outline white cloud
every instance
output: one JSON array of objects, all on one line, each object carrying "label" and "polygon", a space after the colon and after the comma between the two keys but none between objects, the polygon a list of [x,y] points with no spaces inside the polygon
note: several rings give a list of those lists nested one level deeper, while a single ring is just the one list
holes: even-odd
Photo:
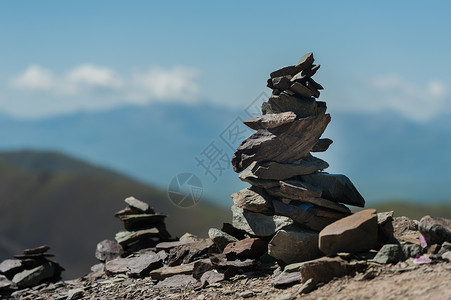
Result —
[{"label": "white cloud", "polygon": [[77,88],[88,87],[97,88],[101,88],[117,90],[123,86],[123,82],[116,73],[112,70],[108,68],[86,64],[77,67],[69,71],[66,76],[66,80],[68,84],[76,87]]},{"label": "white cloud", "polygon": [[18,89],[30,90],[47,91],[51,90],[54,86],[54,77],[51,71],[37,65],[31,65],[20,75],[10,81],[12,86]]},{"label": "white cloud", "polygon": [[164,100],[164,99],[188,102],[195,100],[198,94],[199,88],[196,80],[199,74],[198,70],[179,66],[168,70],[161,68],[151,68],[144,72],[136,72],[131,79],[131,84],[128,96],[127,98],[135,102],[145,102],[149,99],[157,99]]},{"label": "white cloud", "polygon": [[416,121],[426,121],[439,114],[445,109],[447,104],[448,92],[445,85],[440,80],[432,80],[424,85],[416,85],[408,81],[397,75],[393,75],[379,76],[373,79],[372,86],[376,91],[376,96],[380,98],[379,100],[381,108],[386,108],[394,110]]}]

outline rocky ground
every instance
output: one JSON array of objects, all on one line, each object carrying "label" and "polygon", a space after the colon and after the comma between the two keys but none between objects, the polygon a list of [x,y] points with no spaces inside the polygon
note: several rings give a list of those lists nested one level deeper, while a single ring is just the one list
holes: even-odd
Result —
[{"label": "rocky ground", "polygon": [[301,284],[282,289],[272,287],[271,281],[276,275],[271,274],[251,273],[236,275],[229,280],[213,284],[203,288],[197,283],[179,286],[179,283],[173,283],[176,287],[171,287],[171,283],[167,281],[167,286],[155,283],[150,277],[139,279],[132,279],[123,275],[95,280],[94,281],[84,278],[52,284],[44,284],[32,289],[22,290],[13,294],[11,299],[170,299],[239,299],[243,298],[262,299],[392,299],[447,299],[451,299],[451,289],[448,285],[451,281],[451,263],[441,262],[435,264],[419,265],[413,264],[413,259],[393,265],[383,265],[375,264],[367,272],[335,279],[307,294],[300,294]]}]

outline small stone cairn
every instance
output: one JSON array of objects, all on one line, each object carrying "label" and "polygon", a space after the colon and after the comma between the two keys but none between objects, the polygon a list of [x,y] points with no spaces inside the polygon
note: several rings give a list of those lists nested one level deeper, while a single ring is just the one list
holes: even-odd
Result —
[{"label": "small stone cairn", "polygon": [[45,283],[58,282],[61,278],[61,274],[64,269],[57,263],[48,258],[55,256],[46,252],[50,249],[48,246],[41,246],[36,248],[23,250],[23,254],[14,256],[14,259],[7,259],[0,263],[0,294],[7,294],[17,289],[21,289],[33,287]]}]

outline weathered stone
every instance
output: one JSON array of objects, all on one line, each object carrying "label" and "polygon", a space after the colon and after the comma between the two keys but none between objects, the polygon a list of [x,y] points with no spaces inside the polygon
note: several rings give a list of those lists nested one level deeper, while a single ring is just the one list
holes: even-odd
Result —
[{"label": "weathered stone", "polygon": [[327,138],[321,138],[323,139],[319,139],[318,141],[311,150],[311,152],[325,152],[333,142],[331,139]]},{"label": "weathered stone", "polygon": [[287,76],[282,76],[269,79],[268,82],[267,86],[272,89],[284,90],[288,88],[289,88],[292,83],[290,80],[291,80],[292,76],[290,75],[285,75]]},{"label": "weathered stone", "polygon": [[128,244],[135,241],[142,239],[155,238],[168,238],[167,234],[159,229],[157,228],[152,228],[150,229],[141,230],[135,231],[122,231],[118,232],[115,236],[115,239],[119,244],[124,245]]},{"label": "weathered stone", "polygon": [[289,85],[289,90],[293,92],[298,96],[307,98],[316,95],[314,91],[309,88],[298,82],[293,82],[290,87]]},{"label": "weathered stone", "polygon": [[313,95],[315,98],[319,98],[320,94],[320,92],[316,87],[316,85],[311,82],[312,79],[310,78],[303,83],[306,87],[312,91],[313,91]]},{"label": "weathered stone", "polygon": [[197,280],[190,275],[188,275],[178,274],[171,277],[166,278],[163,280],[157,283],[156,288],[173,288],[182,287],[186,288],[195,284],[196,284]]},{"label": "weathered stone", "polygon": [[421,233],[425,238],[429,245],[436,244],[441,244],[444,242],[451,242],[451,220],[443,218],[438,217],[424,216],[420,221],[418,228]]},{"label": "weathered stone", "polygon": [[116,274],[125,273],[132,277],[141,277],[145,276],[152,270],[158,268],[162,266],[162,257],[163,253],[149,252],[132,257],[122,258],[118,258],[108,261],[105,265],[105,270],[107,274],[112,275]]},{"label": "weathered stone", "polygon": [[[241,143],[232,159],[232,164],[236,172],[241,172],[246,168],[254,161],[274,161],[282,163],[292,163],[309,156],[310,151],[324,131],[327,125],[330,121],[330,114],[325,114],[298,119],[291,123],[284,126],[272,129],[260,129],[255,133]],[[279,146],[284,144],[284,148]]]},{"label": "weathered stone", "polygon": [[275,114],[266,114],[262,116],[258,116],[251,119],[245,120],[243,123],[252,129],[257,130],[259,129],[274,128],[287,124],[291,123],[295,120],[297,116],[294,112],[288,111],[290,112],[286,112]]},{"label": "weathered stone", "polygon": [[315,289],[316,287],[316,285],[314,283],[312,278],[309,279],[303,283],[303,285],[299,288],[298,293],[299,294],[305,294],[309,293]]},{"label": "weathered stone", "polygon": [[12,282],[20,288],[24,288],[31,287],[35,286],[45,281],[54,277],[55,273],[55,266],[51,262],[47,262],[33,269],[29,270],[25,270],[21,272],[14,275]]},{"label": "weathered stone", "polygon": [[451,251],[447,251],[441,255],[441,258],[446,261],[451,262]]},{"label": "weathered stone", "polygon": [[311,52],[306,54],[305,54],[299,61],[295,66],[301,70],[307,69],[308,68],[313,64],[314,60],[313,53]]},{"label": "weathered stone", "polygon": [[188,263],[200,258],[202,258],[211,253],[217,253],[217,249],[214,243],[211,239],[207,238],[208,239],[203,239],[190,243],[171,249],[169,253],[168,260],[168,265],[171,266],[177,265],[183,263]]},{"label": "weathered stone", "polygon": [[315,231],[319,231],[336,220],[335,218],[331,219],[332,218],[319,217],[309,212],[310,204],[307,203],[299,206],[289,205],[291,204],[286,204],[280,201],[274,200],[273,205],[275,214],[288,217],[297,225],[311,229]]},{"label": "weathered stone", "polygon": [[48,246],[44,245],[35,248],[27,249],[22,252],[26,255],[42,254],[48,251],[51,248]]},{"label": "weathered stone", "polygon": [[7,259],[0,263],[0,273],[5,275],[9,277],[11,275],[19,272],[23,270],[25,267],[20,259]]},{"label": "weathered stone", "polygon": [[305,55],[304,55],[296,65],[282,68],[271,73],[270,76],[271,78],[283,76],[290,75],[292,76],[305,69],[311,66],[314,62],[313,53],[309,53]]},{"label": "weathered stone", "polygon": [[146,202],[139,200],[134,197],[129,197],[124,200],[126,204],[132,208],[137,210],[143,213],[153,213],[154,211]]},{"label": "weathered stone", "polygon": [[301,98],[293,96],[283,93],[277,95],[271,95],[268,101],[262,104],[262,111],[263,115],[270,114],[275,114],[287,112],[294,112],[298,118],[302,118],[310,116],[318,115],[321,110],[320,110],[318,106],[319,102],[317,102],[312,98]]},{"label": "weathered stone", "polygon": [[208,235],[210,239],[214,242],[220,252],[222,252],[226,246],[230,243],[236,242],[239,240],[238,239],[227,233],[215,228],[210,228],[208,232]]},{"label": "weathered stone", "polygon": [[249,235],[246,232],[246,231],[235,228],[232,224],[228,223],[223,223],[223,225],[221,229],[224,232],[238,239],[239,240],[243,239]]},{"label": "weathered stone", "polygon": [[391,212],[382,212],[377,214],[378,226],[378,236],[379,244],[382,245],[387,244],[391,244],[395,243],[396,240],[394,236],[394,230],[392,222],[393,220],[393,211],[389,211]]},{"label": "weathered stone", "polygon": [[289,272],[291,273],[286,272],[282,272],[281,274],[271,280],[271,284],[276,288],[287,287],[295,284],[299,284],[301,280],[301,276],[300,272]]},{"label": "weathered stone", "polygon": [[311,279],[312,279],[314,285],[320,282],[327,283],[335,277],[339,278],[343,276],[356,274],[354,272],[360,271],[366,268],[366,264],[362,263],[351,264],[344,260],[338,257],[333,258],[327,257],[323,257],[318,259],[305,262],[300,266],[299,270],[301,274],[301,282],[304,283]]},{"label": "weathered stone", "polygon": [[105,270],[105,264],[103,263],[99,263],[97,264],[96,264],[92,266],[91,266],[90,270],[95,273],[98,272],[104,272]]},{"label": "weathered stone", "polygon": [[301,181],[305,182],[318,187],[323,190],[322,197],[329,200],[333,201],[361,207],[364,207],[365,201],[350,180],[345,175],[329,174],[325,172],[320,172],[315,174],[300,176]]},{"label": "weathered stone", "polygon": [[194,242],[195,241],[173,241],[171,242],[161,242],[159,243],[155,246],[157,250],[167,250],[180,246]]},{"label": "weathered stone", "polygon": [[200,279],[202,286],[205,286],[209,284],[213,284],[224,280],[225,278],[224,273],[221,273],[216,270],[211,270],[204,273],[203,274]]},{"label": "weathered stone", "polygon": [[[261,188],[268,189],[274,187],[278,187],[279,185],[279,180],[262,179],[253,174],[250,170],[245,170],[239,174],[239,179],[245,182],[247,182],[254,186],[260,187]],[[251,164],[251,169],[254,164],[255,163]]]},{"label": "weathered stone", "polygon": [[377,245],[378,229],[376,211],[373,209],[367,209],[354,213],[354,214],[339,220],[329,225],[322,230],[319,235],[319,247],[322,252],[330,256],[340,252],[347,252],[352,253],[361,252],[372,249]]},{"label": "weathered stone", "polygon": [[397,244],[386,244],[379,250],[377,254],[373,259],[374,262],[381,263],[381,264],[396,263],[400,261],[404,261],[406,258],[402,249],[401,245]]},{"label": "weathered stone", "polygon": [[6,291],[10,290],[13,286],[13,282],[9,280],[6,276],[2,275],[0,275],[0,296],[1,298],[1,293],[2,291]]},{"label": "weathered stone", "polygon": [[186,233],[182,235],[179,239],[179,241],[184,242],[192,242],[197,241],[202,239],[197,236],[193,234],[186,232]]},{"label": "weathered stone", "polygon": [[305,69],[304,69],[293,76],[292,76],[291,80],[292,82],[299,81],[304,81],[308,78],[312,77],[317,71],[320,67],[320,65],[311,65],[311,66]]},{"label": "weathered stone", "polygon": [[263,179],[282,180],[290,178],[295,176],[311,174],[329,167],[329,164],[323,160],[317,158],[310,155],[306,158],[290,164],[286,164],[275,162],[253,163],[250,167],[250,171],[259,179]]},{"label": "weathered stone", "polygon": [[238,192],[231,195],[234,203],[237,207],[251,211],[260,213],[261,212],[267,212],[271,211],[272,206],[271,205],[271,201],[265,191],[260,188],[253,186],[254,187],[246,188]]},{"label": "weathered stone", "polygon": [[194,264],[192,275],[194,278],[199,279],[201,278],[204,273],[213,269],[213,264],[210,259],[206,258],[207,259],[203,259],[195,261]]},{"label": "weathered stone", "polygon": [[170,267],[166,266],[152,271],[149,273],[150,277],[154,280],[162,280],[168,277],[175,276],[173,275],[183,274],[190,275],[193,273],[194,263],[195,262],[187,264],[183,264],[176,266]]},{"label": "weathered stone", "polygon": [[225,269],[230,267],[245,270],[250,270],[254,268],[258,263],[257,259],[252,259],[248,258],[244,260],[237,259],[235,260],[231,260],[227,259],[226,255],[222,253],[210,256],[210,259],[215,269],[216,268]]},{"label": "weathered stone", "polygon": [[79,299],[83,298],[84,294],[84,290],[79,288],[75,289],[72,289],[68,291],[66,300],[72,300]]},{"label": "weathered stone", "polygon": [[290,218],[283,216],[272,215],[272,216],[256,213],[236,207],[237,206],[232,206],[232,210],[233,216],[232,225],[236,228],[244,231],[253,236],[265,237],[273,235],[277,231],[284,227],[292,224],[293,222]]},{"label": "weathered stone", "polygon": [[273,257],[284,262],[284,263],[289,264],[297,262],[301,262],[311,260],[322,256],[322,254],[318,247],[318,233],[308,230],[299,228],[295,226],[288,226],[278,231],[271,240],[268,246],[268,254]]},{"label": "weathered stone", "polygon": [[132,208],[128,206],[127,207],[119,211],[114,214],[115,217],[119,218],[123,216],[130,215],[138,214],[143,213],[140,210]]},{"label": "weathered stone", "polygon": [[222,253],[225,254],[227,258],[258,258],[267,252],[268,246],[268,242],[262,239],[258,238],[247,238],[242,240],[228,244]]},{"label": "weathered stone", "polygon": [[158,214],[141,214],[125,215],[119,217],[125,229],[129,231],[133,231],[142,229],[146,229],[154,227],[161,225],[166,217],[165,215],[156,213]]},{"label": "weathered stone", "polygon": [[122,246],[118,243],[116,241],[108,240],[103,240],[102,242],[98,243],[96,248],[95,257],[101,261],[104,262],[120,257],[121,257],[124,252]]},{"label": "weathered stone", "polygon": [[402,250],[406,259],[411,257],[415,257],[419,254],[420,254],[421,249],[419,245],[407,243],[408,244],[402,244],[401,247]]},{"label": "weathered stone", "polygon": [[329,200],[321,198],[315,195],[321,195],[322,191],[317,189],[317,188],[301,182],[295,181],[280,181],[281,187],[277,189],[277,187],[266,190],[269,195],[286,199],[297,200],[306,203],[314,204],[314,205],[326,208],[347,214],[350,210],[342,204]]}]

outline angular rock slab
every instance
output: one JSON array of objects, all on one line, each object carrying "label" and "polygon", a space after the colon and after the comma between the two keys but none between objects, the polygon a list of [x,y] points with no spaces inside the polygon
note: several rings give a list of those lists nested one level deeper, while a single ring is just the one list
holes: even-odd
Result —
[{"label": "angular rock slab", "polygon": [[329,256],[335,255],[336,253],[343,252],[354,253],[366,251],[374,248],[377,246],[378,238],[378,228],[376,210],[372,209],[366,209],[358,212],[337,221],[329,225],[322,230],[319,235],[319,247],[322,252]]},{"label": "angular rock slab", "polygon": [[276,232],[282,228],[289,225],[293,224],[293,220],[289,218],[284,216],[270,215],[266,215],[249,211],[239,208],[235,206],[232,206],[233,219],[232,220],[232,225],[236,228],[244,231],[251,235],[259,237],[265,237],[272,236]]},{"label": "angular rock slab", "polygon": [[238,192],[231,195],[232,199],[233,199],[234,205],[240,208],[259,213],[264,212],[270,212],[272,209],[271,201],[265,191],[260,188],[256,187],[249,187],[251,188],[246,188]]},{"label": "angular rock slab", "polygon": [[150,229],[141,230],[135,231],[124,231],[118,232],[115,236],[116,241],[120,244],[123,245],[142,239],[155,238],[166,238],[169,236],[157,228],[152,228]]},{"label": "angular rock slab", "polygon": [[216,270],[211,270],[204,273],[203,274],[200,279],[202,286],[205,286],[209,284],[213,284],[224,280],[225,278],[224,273],[220,273]]},{"label": "angular rock slab", "polygon": [[3,274],[4,274],[9,277],[9,276],[18,272],[22,271],[25,267],[21,260],[17,259],[6,259],[0,263],[0,273]]},{"label": "angular rock slab", "polygon": [[108,261],[105,265],[105,269],[106,273],[112,275],[116,274],[125,273],[132,277],[140,277],[145,276],[152,270],[158,268],[162,266],[163,257],[165,257],[164,253],[159,253],[149,252],[144,254],[138,255],[134,257],[122,258],[117,258],[113,260]]},{"label": "angular rock slab", "polygon": [[319,115],[298,119],[288,125],[272,129],[260,129],[254,134],[242,142],[235,153],[232,162],[235,172],[240,172],[247,168],[253,161],[273,161],[283,163],[292,163],[297,161],[310,155],[310,151],[317,142],[330,121],[330,114]]},{"label": "angular rock slab", "polygon": [[333,201],[356,206],[360,207],[364,207],[365,203],[364,198],[360,194],[352,183],[349,178],[344,175],[332,174],[324,172],[315,173],[315,174],[300,176],[300,180],[302,181],[321,188],[323,192],[322,195],[323,198]]},{"label": "angular rock slab", "polygon": [[299,181],[295,180],[285,180],[280,182],[280,189],[282,193],[286,195],[285,198],[293,199],[302,201],[309,198],[320,198],[322,194],[322,189],[304,182]]},{"label": "angular rock slab", "polygon": [[159,282],[154,286],[157,288],[181,288],[179,287],[187,288],[190,286],[192,286],[197,283],[197,280],[190,275],[188,275],[178,274],[171,277],[168,277],[163,280]]},{"label": "angular rock slab", "polygon": [[153,208],[152,208],[145,202],[135,198],[136,197],[129,197],[124,200],[126,204],[130,207],[139,211],[143,213],[152,213],[154,212]]},{"label": "angular rock slab", "polygon": [[292,123],[297,117],[295,113],[290,111],[291,112],[286,112],[275,114],[268,114],[261,116],[255,117],[251,119],[245,120],[243,123],[252,129],[257,130],[259,129],[274,128],[287,124]]},{"label": "angular rock slab", "polygon": [[166,216],[162,214],[157,213],[155,214],[132,214],[119,217],[125,229],[130,231],[144,229],[151,228],[164,223]]},{"label": "angular rock slab", "polygon": [[2,291],[8,291],[13,287],[14,283],[7,278],[6,276],[2,275],[0,275],[0,298],[2,294]]},{"label": "angular rock slab", "polygon": [[318,232],[324,228],[328,225],[336,221],[336,218],[319,217],[315,215],[309,211],[312,205],[307,203],[307,205],[296,206],[284,203],[280,201],[275,200],[273,203],[274,210],[276,215],[286,216],[293,220],[296,225],[302,226],[313,230]]},{"label": "angular rock slab", "polygon": [[115,241],[109,240],[104,240],[99,243],[98,243],[96,248],[95,257],[101,261],[104,262],[120,257],[121,257],[124,252],[124,251],[121,245]]},{"label": "angular rock slab", "polygon": [[24,255],[28,255],[43,254],[49,250],[50,248],[49,246],[43,245],[35,248],[27,249],[26,249],[23,251]]},{"label": "angular rock slab", "polygon": [[310,116],[318,115],[323,110],[318,106],[319,102],[317,102],[312,98],[302,98],[282,93],[278,95],[272,95],[267,102],[263,102],[262,107],[262,111],[263,115],[270,114],[277,114],[287,112],[291,112],[295,113],[297,117],[302,118]]},{"label": "angular rock slab", "polygon": [[238,240],[238,239],[229,234],[222,231],[216,228],[210,228],[208,232],[208,235],[210,239],[214,242],[220,252],[221,252],[225,249],[228,244],[239,241]]},{"label": "angular rock slab", "polygon": [[275,162],[253,163],[250,167],[250,171],[259,179],[284,180],[295,176],[312,174],[318,171],[321,171],[329,167],[329,164],[323,160],[312,156],[307,157],[309,158],[302,159],[298,161],[291,164],[286,164]]},{"label": "angular rock slab", "polygon": [[[245,170],[239,174],[239,179],[252,185],[255,186],[266,189],[269,189],[273,187],[278,187],[279,185],[279,180],[261,179],[256,176],[249,170]],[[251,168],[252,166],[254,164],[251,164]]]},{"label": "angular rock slab", "polygon": [[207,255],[211,253],[217,253],[217,249],[214,243],[211,239],[207,238],[208,239],[202,239],[171,249],[168,258],[168,265],[171,266],[178,265],[182,263],[189,263],[197,259],[202,258]]},{"label": "angular rock slab", "polygon": [[258,238],[247,238],[240,241],[234,242],[227,245],[223,252],[227,258],[258,258],[267,252],[268,246],[268,242],[262,239]]},{"label": "angular rock slab", "polygon": [[193,273],[194,265],[195,262],[194,262],[187,264],[183,264],[176,266],[170,267],[166,266],[152,271],[149,273],[150,277],[154,280],[162,280],[168,277],[181,274],[190,275]]},{"label": "angular rock slab", "polygon": [[314,60],[313,53],[309,53],[305,54],[299,61],[296,65],[292,66],[285,67],[277,70],[271,73],[270,76],[271,78],[289,75],[293,76],[294,75],[303,70],[308,68],[313,64]]},{"label": "angular rock slab", "polygon": [[436,244],[441,244],[445,242],[451,242],[451,219],[442,218],[438,217],[424,216],[420,221],[418,228],[421,233],[425,238],[429,245]]},{"label": "angular rock slab", "polygon": [[268,254],[273,257],[284,262],[284,263],[289,264],[306,261],[318,258],[322,256],[322,252],[318,249],[318,233],[313,231],[299,228],[295,226],[288,226],[278,231],[271,240],[268,246]]},{"label": "angular rock slab", "polygon": [[327,138],[321,138],[323,139],[319,139],[317,143],[311,150],[311,152],[323,152],[327,151],[329,147],[333,142],[331,139]]},{"label": "angular rock slab", "polygon": [[25,270],[19,273],[15,274],[12,280],[19,288],[23,288],[32,287],[37,285],[45,281],[54,277],[56,270],[54,265],[50,262],[47,262],[39,266],[30,270]]}]

